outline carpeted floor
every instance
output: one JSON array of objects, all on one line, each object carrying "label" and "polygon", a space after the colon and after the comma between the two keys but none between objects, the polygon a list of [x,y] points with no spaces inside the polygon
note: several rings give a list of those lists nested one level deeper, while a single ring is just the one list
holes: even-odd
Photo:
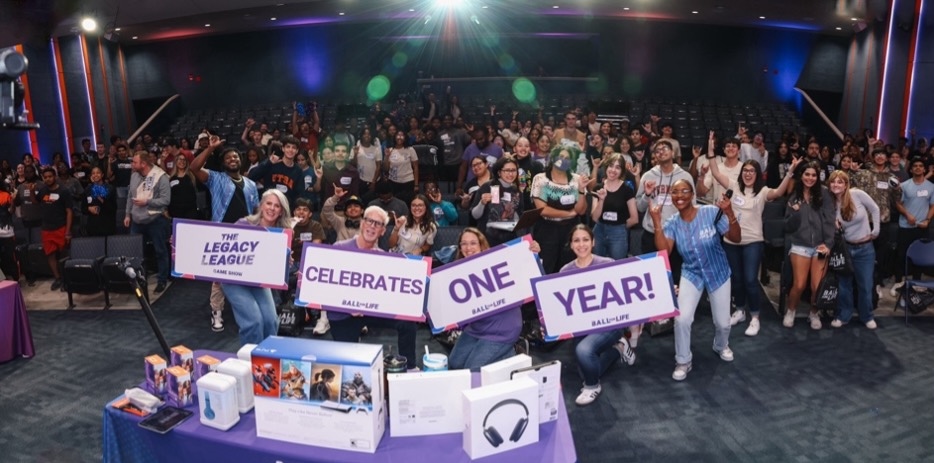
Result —
[{"label": "carpeted floor", "polygon": [[[795,329],[784,329],[775,311],[764,311],[762,333],[753,339],[743,335],[744,326],[735,329],[730,340],[737,360],[725,364],[711,350],[713,331],[709,310],[700,309],[694,327],[694,369],[681,384],[670,379],[674,364],[672,335],[641,339],[635,366],[616,365],[602,378],[603,395],[588,408],[573,404],[580,386],[573,357],[573,342],[565,342],[549,353],[532,352],[536,360],[560,359],[564,363],[563,387],[579,458],[581,462],[656,461],[797,461],[934,461],[934,370],[930,367],[934,352],[934,320],[928,317],[913,318],[908,326],[901,318],[880,318],[878,331],[869,331],[856,322],[837,330],[811,331],[800,318]],[[37,353],[35,359],[16,360],[0,366],[0,462],[91,462],[101,460],[101,416],[103,404],[143,379],[143,357],[160,349],[141,311],[57,311],[29,311]],[[233,351],[239,346],[230,311],[226,332],[212,333],[208,321],[208,284],[178,280],[154,305],[156,314],[170,344],[184,344],[189,347]],[[364,341],[388,344],[396,338],[392,332],[370,334]],[[425,329],[419,330],[419,343],[441,351]]]}]

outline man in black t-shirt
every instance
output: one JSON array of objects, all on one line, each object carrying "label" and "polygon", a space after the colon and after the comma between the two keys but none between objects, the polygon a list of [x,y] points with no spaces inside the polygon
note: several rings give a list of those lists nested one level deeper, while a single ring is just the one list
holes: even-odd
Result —
[{"label": "man in black t-shirt", "polygon": [[111,162],[110,175],[111,183],[116,187],[119,195],[126,197],[126,190],[129,186],[133,171],[132,168],[132,160],[129,156],[129,149],[125,144],[121,144],[116,147],[117,157]]},{"label": "man in black t-shirt", "polygon": [[54,168],[48,167],[42,170],[43,185],[39,188],[37,197],[42,207],[42,217],[41,234],[43,249],[54,277],[50,290],[55,291],[62,288],[62,281],[58,266],[58,260],[60,256],[60,251],[64,251],[71,239],[71,228],[73,217],[73,202],[71,194],[63,189],[58,183],[58,177]]}]

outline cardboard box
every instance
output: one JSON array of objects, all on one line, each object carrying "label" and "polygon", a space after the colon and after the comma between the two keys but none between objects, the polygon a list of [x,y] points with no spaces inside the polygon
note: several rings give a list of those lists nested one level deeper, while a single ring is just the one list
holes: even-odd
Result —
[{"label": "cardboard box", "polygon": [[481,386],[487,386],[493,384],[510,380],[512,371],[532,366],[532,358],[525,354],[520,354],[509,358],[481,367]]},{"label": "cardboard box", "polygon": [[517,379],[465,391],[463,397],[465,425],[463,437],[463,449],[472,460],[503,452],[538,442],[539,436],[539,421],[538,384],[530,378]]},{"label": "cardboard box", "polygon": [[181,366],[191,373],[194,371],[194,363],[193,352],[182,344],[171,348],[170,355],[171,353],[170,362],[170,366]]},{"label": "cardboard box", "polygon": [[160,355],[150,355],[145,358],[145,373],[147,385],[149,392],[161,397],[166,392],[166,371],[167,365],[165,360]]},{"label": "cardboard box", "polygon": [[226,431],[239,422],[240,418],[237,397],[236,379],[230,376],[214,372],[210,372],[196,381],[200,416],[200,421],[203,425]]},{"label": "cardboard box", "polygon": [[167,369],[168,377],[168,392],[167,403],[177,407],[183,408],[193,403],[193,399],[191,373],[182,366],[172,366]]},{"label": "cardboard box", "polygon": [[220,360],[210,355],[202,355],[195,359],[195,368],[193,372],[193,379],[196,381],[205,376],[209,373],[217,371],[217,367],[220,363]]},{"label": "cardboard box", "polygon": [[254,405],[254,395],[252,394],[253,382],[252,366],[249,362],[233,358],[228,358],[219,364],[217,368],[217,372],[231,376],[235,378],[237,382],[237,394],[239,413],[246,413],[253,409]]},{"label": "cardboard box", "polygon": [[375,345],[273,336],[266,339],[252,351],[251,358],[254,375],[259,371],[263,377],[261,385],[257,384],[258,377],[254,376],[255,413],[257,436],[301,444],[370,453],[375,452],[384,433],[387,410],[383,392],[383,376],[382,345]]},{"label": "cardboard box", "polygon": [[431,435],[463,432],[463,408],[461,398],[463,391],[471,389],[471,374],[469,370],[452,370],[398,374],[389,374],[388,379],[390,386],[389,402],[390,432],[391,436],[412,436]]},{"label": "cardboard box", "polygon": [[536,381],[539,386],[539,396],[540,412],[539,410],[540,423],[558,420],[558,415],[559,401],[564,401],[561,391],[560,374],[561,376],[561,363],[558,359],[548,363],[536,365],[518,370],[512,372],[511,377],[513,380],[523,377],[528,377]]}]

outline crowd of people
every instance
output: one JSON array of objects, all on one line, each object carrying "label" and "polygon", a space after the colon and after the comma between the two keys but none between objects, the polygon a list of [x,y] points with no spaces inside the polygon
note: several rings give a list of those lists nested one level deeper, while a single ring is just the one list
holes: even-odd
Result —
[{"label": "crowd of people", "polygon": [[[541,210],[532,230],[533,246],[546,273],[579,269],[661,249],[669,255],[680,311],[675,321],[675,380],[684,380],[692,369],[691,324],[704,291],[708,294],[716,330],[712,347],[725,362],[735,358],[729,344],[731,327],[748,320],[745,336],[759,334],[764,253],[763,214],[769,201],[784,204],[788,301],[782,325],[792,329],[799,305],[809,306],[808,326],[815,330],[824,327],[813,300],[835,241],[842,239],[852,258],[853,274],[841,277],[837,313],[829,325],[837,329],[850,322],[855,308],[864,327],[875,330],[875,296],[886,288],[895,296],[903,283],[905,251],[914,240],[930,236],[929,225],[934,213],[934,148],[913,133],[888,145],[867,130],[829,146],[810,136],[788,132],[777,141],[739,125],[735,133],[710,133],[706,146],[681,146],[672,123],[653,115],[641,124],[600,120],[594,111],[568,110],[561,120],[497,113],[494,106],[482,121],[467,121],[450,91],[443,102],[427,94],[419,110],[385,112],[376,104],[365,127],[351,132],[342,122],[323,128],[315,105],[296,105],[291,125],[279,129],[247,119],[241,140],[224,140],[206,130],[194,139],[143,136],[129,143],[115,136],[108,147],[85,140],[68,162],[58,153],[41,169],[30,153],[14,169],[5,160],[0,170],[5,181],[0,196],[0,231],[17,216],[26,228],[41,227],[42,244],[55,274],[52,291],[62,287],[56,264],[72,236],[140,232],[154,245],[159,293],[169,283],[169,223],[175,218],[295,228],[290,274],[295,274],[304,242],[329,243],[339,247],[429,256],[439,228],[469,224],[456,241],[455,259],[473,255],[517,237],[511,226],[526,210]],[[459,368],[476,368],[529,348],[527,341],[542,337],[533,305],[480,320],[446,335],[453,345],[450,365]],[[212,329],[224,330],[224,299],[229,300],[243,343],[258,342],[277,331],[276,306],[290,297],[271,290],[224,283],[213,285],[210,301]],[[576,347],[583,387],[576,403],[587,405],[600,395],[599,376],[614,363],[634,363],[641,325],[584,337]],[[313,333],[355,343],[364,329],[381,326],[398,331],[398,352],[417,369],[415,323],[335,313],[319,313]],[[12,236],[2,236],[4,273],[18,279]],[[201,190],[211,199],[199,209],[196,197]],[[634,230],[641,228],[641,240],[632,239]],[[812,301],[801,301],[809,287]]]}]

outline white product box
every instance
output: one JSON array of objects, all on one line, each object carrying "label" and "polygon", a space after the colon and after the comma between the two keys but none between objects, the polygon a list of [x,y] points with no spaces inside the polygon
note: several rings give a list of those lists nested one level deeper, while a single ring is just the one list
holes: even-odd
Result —
[{"label": "white product box", "polygon": [[220,363],[217,368],[217,372],[234,377],[237,381],[237,388],[238,408],[240,413],[246,413],[254,408],[253,383],[253,377],[250,363],[239,359],[229,358]]},{"label": "white product box", "polygon": [[412,436],[431,435],[463,432],[463,407],[461,403],[462,392],[471,389],[471,374],[469,370],[452,370],[416,373],[388,374],[388,381],[390,385],[389,403],[390,436]]},{"label": "white product box", "polygon": [[561,362],[555,359],[554,361],[525,368],[519,370],[513,371],[511,376],[513,380],[523,377],[528,377],[536,381],[539,385],[540,423],[544,423],[557,420],[558,416],[559,401],[564,401],[561,391],[560,377],[561,373]]},{"label": "white product box", "polygon": [[200,422],[206,426],[225,431],[229,429],[239,422],[240,418],[237,401],[237,380],[231,376],[213,372],[209,372],[196,381],[200,416]]},{"label": "white product box", "polygon": [[539,436],[539,424],[538,384],[530,378],[520,378],[512,381],[508,381],[465,391],[463,395],[463,399],[465,425],[463,437],[463,448],[471,459],[475,459],[503,452],[538,442]]},{"label": "white product box", "polygon": [[247,361],[251,361],[251,356],[252,350],[258,345],[250,343],[246,343],[238,350],[237,354],[237,358],[241,360]]},{"label": "white product box", "polygon": [[509,381],[512,371],[532,366],[532,358],[525,354],[520,354],[509,358],[481,367],[481,385],[486,386],[500,382]]},{"label": "white product box", "polygon": [[259,437],[309,445],[371,453],[375,452],[385,431],[387,409],[383,391],[383,376],[382,345],[375,345],[273,336],[266,339],[253,350],[251,355],[253,370],[258,375],[254,384],[256,429]]}]

